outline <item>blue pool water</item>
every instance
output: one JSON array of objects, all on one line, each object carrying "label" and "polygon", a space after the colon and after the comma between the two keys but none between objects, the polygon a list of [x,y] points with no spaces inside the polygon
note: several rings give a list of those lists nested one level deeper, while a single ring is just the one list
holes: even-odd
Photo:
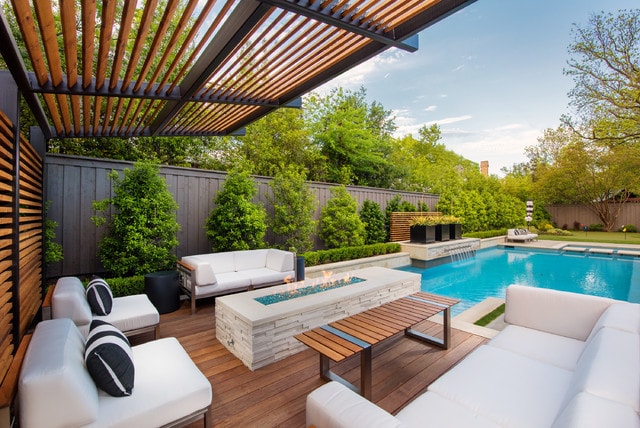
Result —
[{"label": "blue pool water", "polygon": [[477,251],[475,257],[424,269],[404,267],[399,270],[422,273],[422,291],[434,293],[461,299],[460,303],[452,308],[452,316],[457,314],[489,297],[504,298],[507,285],[519,284],[581,293],[640,303],[640,260],[621,256],[607,256],[563,253],[522,249],[493,248]]}]

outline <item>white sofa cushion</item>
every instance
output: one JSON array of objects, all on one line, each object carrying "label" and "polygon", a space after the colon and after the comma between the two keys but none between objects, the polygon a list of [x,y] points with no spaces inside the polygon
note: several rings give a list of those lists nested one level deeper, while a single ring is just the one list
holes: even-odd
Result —
[{"label": "white sofa cushion", "polygon": [[221,252],[219,253],[203,254],[199,256],[203,262],[210,264],[213,271],[216,275],[220,273],[233,272],[236,270],[235,257],[235,252]]},{"label": "white sofa cushion", "polygon": [[287,272],[294,271],[294,256],[292,252],[274,249],[269,249],[267,254],[265,267],[276,271],[283,272]]},{"label": "white sofa cushion", "polygon": [[582,352],[585,346],[585,342],[570,338],[515,325],[509,325],[488,343],[490,346],[494,346],[532,358],[542,362],[552,364],[561,368],[573,371]]},{"label": "white sofa cushion", "polygon": [[121,331],[126,332],[155,325],[160,322],[159,312],[151,302],[146,294],[131,295],[114,298],[112,311],[109,315],[103,316],[94,316],[94,319],[108,322],[112,324]]},{"label": "white sofa cushion", "polygon": [[[184,256],[181,260],[191,266],[195,269],[195,279],[196,285],[201,286],[212,285],[216,284],[217,280],[216,276],[210,263],[209,263],[202,259],[198,256]],[[188,282],[188,286],[190,287],[192,283]]]},{"label": "white sofa cushion", "polygon": [[284,272],[276,271],[266,268],[260,268],[242,271],[250,277],[251,285],[257,287],[265,285],[269,285],[279,283],[284,283],[286,279],[287,281],[292,282],[294,278],[293,274],[290,272]]},{"label": "white sofa cushion", "polygon": [[244,288],[245,289],[249,287],[251,283],[251,276],[245,271],[240,271],[238,272],[230,272],[222,273],[217,275],[218,281],[218,292],[231,290]]},{"label": "white sofa cushion", "polygon": [[132,347],[133,357],[136,369],[135,378],[135,385],[131,396],[115,398],[100,391],[99,427],[154,427],[166,425],[180,417],[192,414],[210,405],[212,399],[211,384],[197,367],[183,348],[175,338],[171,337],[148,342]]},{"label": "white sofa cushion", "polygon": [[611,304],[599,318],[590,335],[588,340],[596,334],[602,327],[608,327],[640,334],[640,304],[635,304],[624,302]]},{"label": "white sofa cushion", "polygon": [[235,271],[242,271],[261,268],[264,268],[266,265],[268,250],[266,249],[259,249],[253,250],[237,251],[233,252],[234,256],[235,266]]},{"label": "white sofa cushion", "polygon": [[40,322],[36,327],[25,356],[19,380],[20,427],[27,428],[83,426],[92,424],[97,420],[99,412],[98,391],[84,365],[84,339],[69,317]]},{"label": "white sofa cushion", "polygon": [[558,413],[571,379],[571,371],[537,361],[497,347],[483,345],[470,354],[453,369],[446,373],[429,386],[429,390],[460,404],[502,426],[520,428],[550,426]]},{"label": "white sofa cushion", "polygon": [[634,333],[627,332],[612,328],[603,327],[596,334],[587,344],[579,360],[564,402],[568,402],[579,392],[585,392],[630,406],[636,411],[640,411],[640,389],[639,385],[640,373],[640,336]]},{"label": "white sofa cushion", "polygon": [[451,400],[445,398],[434,392],[428,391],[417,397],[398,413],[395,417],[408,426],[415,427],[419,427],[427,425],[439,428],[458,428],[462,427],[485,428],[497,428],[501,425],[499,425],[467,407]]},{"label": "white sofa cushion", "polygon": [[314,390],[306,398],[306,425],[321,428],[347,428],[356,427],[379,428],[392,428],[405,426],[396,418],[384,410],[337,382],[332,381]]},{"label": "white sofa cushion", "polygon": [[91,321],[93,316],[85,294],[85,289],[79,278],[75,277],[61,277],[57,282],[52,295],[52,314],[53,318],[69,318],[78,326],[86,325],[88,330],[88,326]]},{"label": "white sofa cushion", "polygon": [[632,407],[586,393],[582,392],[574,396],[566,407],[563,409],[554,422],[551,428],[592,428],[613,427],[640,428],[640,420],[638,414],[634,411]]},{"label": "white sofa cushion", "polygon": [[550,333],[585,341],[588,337],[599,318],[615,300],[593,296],[520,285],[512,285],[507,288],[506,297],[505,322]]}]

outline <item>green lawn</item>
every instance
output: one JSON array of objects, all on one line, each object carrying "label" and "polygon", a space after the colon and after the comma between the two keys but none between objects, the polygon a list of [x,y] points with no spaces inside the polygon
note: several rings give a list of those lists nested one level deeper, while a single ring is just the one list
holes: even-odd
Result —
[{"label": "green lawn", "polygon": [[607,232],[596,232],[592,231],[584,232],[572,231],[572,236],[561,236],[540,234],[539,239],[559,241],[576,242],[608,243],[623,244],[633,244],[640,245],[640,233]]}]

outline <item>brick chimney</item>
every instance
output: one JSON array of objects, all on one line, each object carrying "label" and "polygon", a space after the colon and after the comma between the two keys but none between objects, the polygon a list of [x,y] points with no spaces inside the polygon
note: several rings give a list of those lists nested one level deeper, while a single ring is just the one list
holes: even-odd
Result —
[{"label": "brick chimney", "polygon": [[489,162],[487,161],[481,161],[480,166],[481,174],[486,177],[488,177],[489,173]]}]

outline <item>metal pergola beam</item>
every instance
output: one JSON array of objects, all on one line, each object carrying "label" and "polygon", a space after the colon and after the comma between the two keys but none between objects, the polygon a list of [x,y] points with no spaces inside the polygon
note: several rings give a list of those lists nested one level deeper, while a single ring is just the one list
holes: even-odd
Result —
[{"label": "metal pergola beam", "polygon": [[425,29],[448,17],[454,13],[475,2],[477,0],[441,0],[421,13],[417,15],[410,20],[400,25],[394,29],[395,36],[401,39],[416,34]]},{"label": "metal pergola beam", "polygon": [[165,107],[159,112],[155,120],[150,126],[151,135],[158,135],[170,122],[175,115],[189,102],[189,98],[195,94],[227,56],[251,30],[270,10],[272,6],[256,1],[242,1],[234,10],[216,36],[205,49],[203,53],[181,83],[180,88],[182,95],[180,100],[169,101]]},{"label": "metal pergola beam", "polygon": [[19,49],[3,12],[0,9],[0,52],[22,95],[47,139],[51,139],[52,135],[48,119],[38,98],[33,91],[30,82],[26,67],[22,59],[19,55]]},{"label": "metal pergola beam", "polygon": [[[340,17],[340,11],[331,13],[332,5],[331,4],[323,9],[320,9],[321,2],[317,2],[312,5],[307,5],[295,2],[291,0],[262,0],[265,2],[277,7],[327,24],[362,36],[372,40],[410,52],[415,52],[418,48],[418,37],[412,37],[396,38],[394,32],[386,33],[384,28],[379,28],[373,31],[366,26],[367,20],[359,20],[353,21],[346,17]],[[356,11],[353,11],[350,16],[354,15]]]}]

